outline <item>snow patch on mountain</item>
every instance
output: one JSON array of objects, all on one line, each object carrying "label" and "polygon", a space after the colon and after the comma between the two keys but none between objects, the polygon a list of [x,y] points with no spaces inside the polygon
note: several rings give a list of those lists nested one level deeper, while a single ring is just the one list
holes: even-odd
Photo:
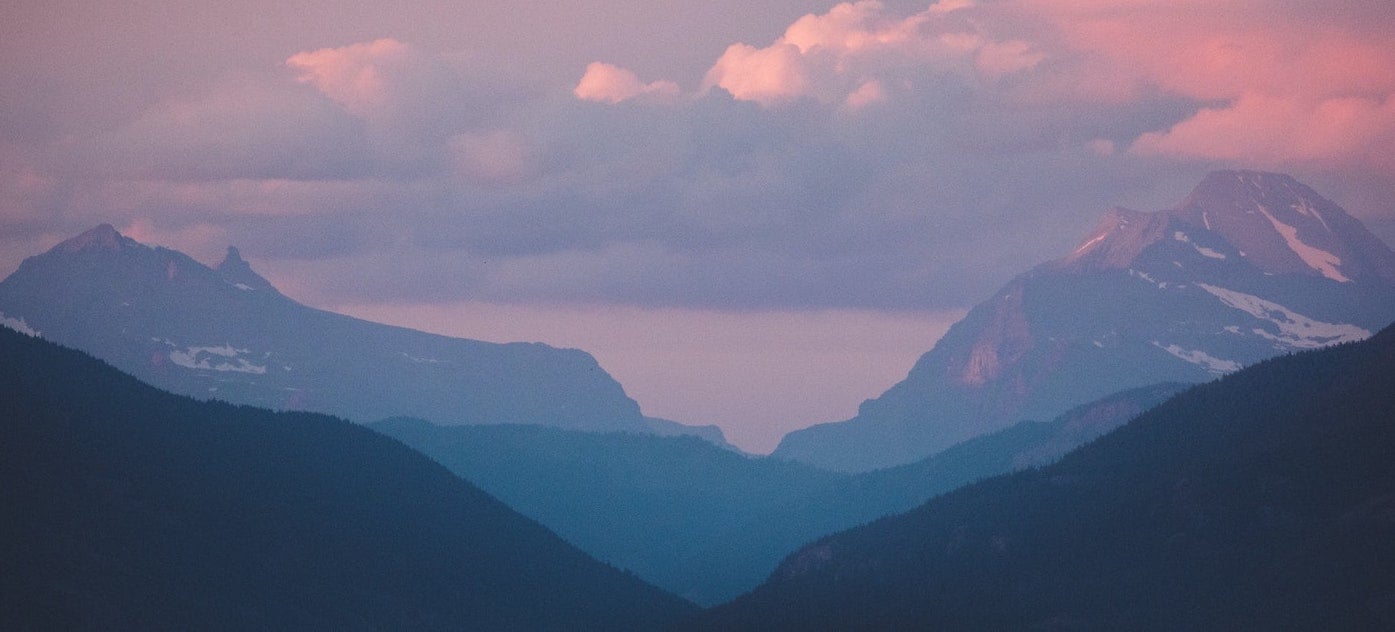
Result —
[{"label": "snow patch on mountain", "polygon": [[169,352],[169,358],[175,364],[186,368],[227,372],[237,372],[261,375],[267,372],[267,366],[254,364],[242,356],[251,352],[247,349],[237,349],[225,344],[217,346],[190,346]]},{"label": "snow patch on mountain", "polygon": [[1158,281],[1146,272],[1133,269],[1126,270],[1131,277],[1138,278],[1155,286],[1161,289],[1167,289],[1169,283]]},{"label": "snow patch on mountain", "polygon": [[401,352],[402,355],[412,362],[418,364],[440,364],[445,362],[434,358],[420,357],[414,356],[406,352]]},{"label": "snow patch on mountain", "polygon": [[1206,257],[1216,259],[1226,259],[1226,255],[1217,251],[1192,242],[1190,238],[1182,231],[1177,231],[1173,233],[1175,240],[1189,244],[1199,253]]},{"label": "snow patch on mountain", "polygon": [[39,332],[31,328],[22,317],[18,318],[10,317],[0,311],[0,325],[32,337],[42,337]]},{"label": "snow patch on mountain", "polygon": [[1157,341],[1152,341],[1153,345],[1180,359],[1205,368],[1209,371],[1218,375],[1236,371],[1242,368],[1241,364],[1237,362],[1214,357],[1201,350],[1187,350],[1175,344],[1163,345]]},{"label": "snow patch on mountain", "polygon": [[1278,336],[1262,328],[1252,328],[1253,333],[1291,349],[1311,349],[1339,343],[1359,341],[1372,336],[1371,332],[1355,325],[1327,323],[1310,318],[1283,306],[1252,295],[1207,284],[1200,282],[1199,287],[1216,297],[1227,306],[1276,325],[1279,331]]},{"label": "snow patch on mountain", "polygon": [[[1311,268],[1321,273],[1325,277],[1341,282],[1351,281],[1337,269],[1342,264],[1342,260],[1336,255],[1301,241],[1298,237],[1296,228],[1279,220],[1264,206],[1257,204],[1259,211],[1267,218],[1274,228],[1285,240],[1289,248],[1293,251]],[[1300,204],[1294,208],[1307,208],[1305,204]]]},{"label": "snow patch on mountain", "polygon": [[1292,182],[1286,182],[1284,186],[1293,198],[1297,198],[1298,202],[1293,206],[1294,210],[1303,215],[1315,218],[1322,224],[1324,228],[1330,232],[1332,230],[1321,213],[1309,203],[1305,196],[1299,192],[1294,190]]}]

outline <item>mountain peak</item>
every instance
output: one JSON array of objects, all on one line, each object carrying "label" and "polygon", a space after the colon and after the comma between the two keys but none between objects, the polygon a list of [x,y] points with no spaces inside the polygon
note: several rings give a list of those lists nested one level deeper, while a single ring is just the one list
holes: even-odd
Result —
[{"label": "mountain peak", "polygon": [[121,234],[110,223],[103,223],[59,244],[55,249],[62,252],[73,253],[86,251],[119,252],[124,249],[136,247],[141,245],[134,240]]},{"label": "mountain peak", "polygon": [[1363,277],[1395,282],[1395,253],[1341,208],[1290,176],[1283,174],[1253,171],[1218,171],[1207,175],[1172,215],[1186,222],[1217,233],[1237,248],[1243,257],[1265,272],[1325,277],[1342,283]]},{"label": "mountain peak", "polygon": [[240,289],[249,290],[262,290],[276,293],[275,288],[264,278],[256,273],[246,261],[241,257],[240,252],[235,246],[229,246],[224,259],[216,268],[218,274],[229,283],[234,285]]},{"label": "mountain peak", "polygon": [[1337,206],[1286,175],[1246,171],[1211,173],[1179,207],[1151,212],[1112,208],[1069,254],[1016,277],[986,301],[975,306],[915,363],[905,379],[861,406],[853,419],[812,426],[786,435],[773,455],[840,471],[867,471],[907,463],[1026,419],[1050,419],[1071,408],[1113,393],[1162,382],[1205,382],[1278,354],[1357,340],[1395,320],[1395,254]]},{"label": "mountain peak", "polygon": [[[1177,235],[1177,231],[1204,231],[1227,242],[1241,258],[1265,273],[1321,277],[1344,283],[1362,279],[1395,284],[1395,253],[1340,207],[1287,174],[1245,170],[1230,170],[1210,172],[1177,208],[1149,213],[1117,208],[1109,210],[1085,240],[1056,264],[1074,270],[1124,269],[1134,267],[1139,256],[1153,244]],[[1221,257],[1215,250],[1207,249],[1213,256]]]},{"label": "mountain peak", "polygon": [[1238,188],[1260,191],[1277,187],[1300,187],[1307,188],[1290,175],[1281,173],[1239,169],[1218,170],[1207,173],[1195,190],[1225,189]]},{"label": "mountain peak", "polygon": [[1236,221],[1236,217],[1257,216],[1263,213],[1260,207],[1277,206],[1301,207],[1299,213],[1323,220],[1319,207],[1336,206],[1287,174],[1240,170],[1224,170],[1208,173],[1173,213],[1191,222],[1213,230],[1212,221],[1224,224],[1227,217]]}]

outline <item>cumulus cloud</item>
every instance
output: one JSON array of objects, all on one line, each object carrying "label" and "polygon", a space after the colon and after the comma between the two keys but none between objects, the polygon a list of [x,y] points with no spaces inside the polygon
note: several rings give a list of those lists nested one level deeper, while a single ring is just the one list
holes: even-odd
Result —
[{"label": "cumulus cloud", "polygon": [[1151,89],[1197,100],[1192,116],[1167,127],[1142,133],[1130,147],[1141,154],[1228,161],[1271,168],[1378,169],[1390,172],[1395,166],[1390,140],[1395,134],[1391,105],[1395,97],[1395,52],[1388,44],[1395,31],[1389,19],[1380,19],[1383,3],[1362,0],[1340,3],[1284,3],[1272,1],[1212,2],[1137,0],[1128,3],[1093,1],[1064,3],[1028,0],[1022,6],[1037,19],[1053,28],[1063,49],[1077,56],[1096,75],[1113,77],[1132,100],[1147,99]]},{"label": "cumulus cloud", "polygon": [[1342,97],[1317,100],[1246,93],[1224,107],[1202,109],[1192,117],[1164,131],[1144,133],[1132,146],[1132,150],[1142,154],[1182,156],[1226,160],[1238,163],[1277,168],[1298,164],[1320,164],[1355,167],[1376,167],[1395,173],[1395,94],[1381,99]]},{"label": "cumulus cloud", "polygon": [[994,78],[1031,68],[1044,58],[1028,41],[999,39],[984,31],[980,24],[962,15],[975,5],[959,0],[938,3],[907,17],[897,17],[879,0],[861,0],[837,5],[824,14],[807,14],[790,25],[778,40],[761,49],[747,44],[732,44],[707,73],[704,85],[723,89],[737,99],[773,106],[807,96],[820,101],[857,106],[886,98],[885,83],[927,73],[942,73],[975,69],[984,76]]},{"label": "cumulus cloud", "polygon": [[262,72],[221,79],[203,93],[172,97],[150,105],[141,115],[115,128],[80,137],[55,146],[54,169],[108,178],[191,182],[242,179],[341,179],[364,177],[383,167],[375,158],[375,148],[366,135],[366,125],[319,95],[278,84],[278,77]]},{"label": "cumulus cloud", "polygon": [[[804,0],[626,3],[600,15],[582,0],[522,6],[430,1],[399,5],[256,1],[141,3],[91,0],[79,11],[20,11],[0,26],[0,272],[100,221],[213,264],[232,243],[287,294],[315,305],[477,304],[528,305],[566,321],[558,303],[599,309],[605,322],[618,312],[729,314],[958,309],[983,299],[1009,277],[1071,248],[1107,206],[1158,208],[1173,204],[1210,168],[1258,167],[1289,171],[1343,205],[1388,240],[1395,231],[1395,29],[1387,0],[892,0],[813,5]],[[796,327],[846,329],[847,323],[805,323]],[[763,402],[752,424],[775,418]]]},{"label": "cumulus cloud", "polygon": [[436,143],[439,139],[493,125],[533,97],[527,80],[490,61],[466,55],[451,55],[424,50],[407,43],[390,38],[297,53],[287,58],[284,65],[294,73],[296,81],[309,86],[369,126],[374,143],[399,143],[398,151],[412,151],[406,144]]},{"label": "cumulus cloud", "polygon": [[[462,176],[485,182],[508,180],[506,171],[519,172],[518,152],[502,141],[519,136],[497,133],[514,110],[535,98],[526,80],[493,74],[489,66],[467,56],[435,54],[390,38],[344,46],[307,51],[289,56],[283,67],[245,70],[212,80],[203,90],[169,96],[149,104],[139,115],[113,126],[49,145],[49,171],[145,182],[304,181],[338,181]],[[480,152],[497,149],[491,156]]]},{"label": "cumulus cloud", "polygon": [[[430,83],[414,71],[420,64],[420,57],[405,44],[392,39],[380,39],[370,42],[297,53],[286,60],[287,66],[298,71],[298,81],[310,84],[355,114],[369,115],[387,107],[404,88],[403,83],[411,83],[413,79],[423,83]],[[405,86],[409,89],[421,86]]]},{"label": "cumulus cloud", "polygon": [[789,43],[777,43],[762,49],[743,44],[732,44],[708,73],[705,81],[705,85],[721,87],[739,100],[755,101],[769,106],[807,93],[811,86],[811,79],[799,48]]},{"label": "cumulus cloud", "polygon": [[859,110],[869,105],[886,100],[886,94],[880,80],[872,79],[867,81],[847,96],[844,103],[849,109]]},{"label": "cumulus cloud", "polygon": [[468,181],[488,185],[499,185],[516,184],[522,181],[529,172],[532,159],[527,141],[515,132],[503,128],[475,133],[460,134],[450,139],[450,146],[454,154],[454,164],[458,175]]},{"label": "cumulus cloud", "polygon": [[640,96],[647,95],[666,100],[671,100],[680,94],[680,87],[672,81],[658,80],[646,84],[641,81],[636,74],[627,69],[603,62],[592,62],[587,67],[585,72],[573,91],[574,95],[581,100],[602,102],[614,104]]}]

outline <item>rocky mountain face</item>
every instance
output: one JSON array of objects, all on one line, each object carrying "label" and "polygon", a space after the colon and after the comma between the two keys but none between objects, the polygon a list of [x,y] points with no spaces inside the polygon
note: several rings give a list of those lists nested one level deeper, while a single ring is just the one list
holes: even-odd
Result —
[{"label": "rocky mountain face", "polygon": [[1361,339],[1395,320],[1395,253],[1341,208],[1287,175],[1226,170],[1210,174],[1177,208],[1150,213],[1113,208],[1076,250],[1015,278],[989,300],[975,307],[915,364],[905,380],[863,405],[852,420],[818,425],[786,435],[774,455],[841,471],[863,471],[905,463],[1025,419],[1049,419],[1071,407],[1112,393],[1159,382],[1204,382],[1275,355]]},{"label": "rocky mountain face", "polygon": [[499,344],[441,336],[364,321],[307,307],[285,296],[251,269],[234,247],[216,268],[210,268],[177,251],[142,245],[104,224],[25,261],[0,287],[0,323],[87,352],[147,382],[176,393],[276,409],[325,412],[361,422],[406,414],[444,424],[529,423],[591,431],[676,432],[683,430],[642,417],[639,407],[588,353],[533,343]]}]

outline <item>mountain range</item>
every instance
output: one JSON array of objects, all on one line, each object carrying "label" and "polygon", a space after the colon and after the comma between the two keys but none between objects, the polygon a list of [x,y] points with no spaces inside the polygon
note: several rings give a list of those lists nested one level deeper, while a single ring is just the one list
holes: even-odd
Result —
[{"label": "mountain range", "polygon": [[[1051,419],[1071,408],[1121,391],[1165,382],[1200,383],[1277,354],[1363,338],[1395,318],[1395,253],[1338,206],[1286,175],[1246,171],[1212,172],[1174,209],[1145,213],[1116,208],[1070,254],[1025,272],[972,311],[916,362],[904,380],[862,405],[854,419],[811,426],[785,435],[773,456],[835,471],[860,472],[906,464],[1021,421]],[[577,430],[696,435],[725,446],[720,430],[645,417],[636,402],[586,352],[531,343],[498,344],[440,336],[359,320],[307,307],[281,294],[230,248],[224,262],[211,269],[176,251],[142,245],[104,224],[27,260],[0,284],[0,322],[88,352],[152,384],[178,393],[272,408],[323,412],[362,422],[404,415],[441,424],[539,424]]]},{"label": "mountain range", "polygon": [[695,613],[694,606],[590,557],[417,452],[358,425],[320,414],[277,412],[217,402],[203,402],[162,392],[79,352],[0,327],[0,515],[0,628],[9,630],[298,629],[367,630],[371,629],[598,630],[663,628]]},{"label": "mountain range", "polygon": [[812,539],[913,508],[936,495],[990,476],[1049,463],[1079,445],[1112,430],[1179,391],[1183,385],[1163,384],[1117,394],[1075,409],[1050,422],[1026,422],[971,440],[911,464],[857,475],[837,474],[779,459],[749,457],[693,438],[668,438],[628,433],[585,433],[538,426],[441,426],[400,417],[368,426],[417,449],[600,560],[636,573],[642,579],[705,607],[722,603],[750,590],[770,575],[781,559]]},{"label": "mountain range", "polygon": [[234,247],[215,269],[172,250],[141,245],[104,224],[27,261],[0,285],[0,512],[0,628],[668,629],[1191,629],[1201,627],[1385,628],[1395,623],[1395,520],[1391,520],[1395,330],[1370,335],[1395,319],[1395,254],[1343,211],[1286,175],[1217,171],[1176,208],[1147,214],[1114,208],[1072,253],[1019,276],[960,322],[896,385],[849,420],[790,434],[772,457],[745,456],[724,443],[719,430],[648,418],[585,351],[444,337],[354,319],[297,304],[255,273]]},{"label": "mountain range", "polygon": [[1249,171],[1211,172],[1176,209],[1146,213],[1117,208],[1106,213],[1096,230],[1069,254],[1024,273],[972,310],[914,365],[905,379],[876,398],[863,403],[854,419],[817,425],[785,435],[773,455],[839,471],[864,471],[910,462],[964,440],[1027,419],[1049,419],[1071,407],[1121,390],[1163,382],[1204,382],[1275,355],[1360,339],[1395,320],[1395,253],[1341,208],[1287,175]]},{"label": "mountain range", "polygon": [[717,427],[696,428],[643,416],[637,403],[586,352],[531,343],[500,344],[441,336],[364,321],[305,306],[285,296],[251,268],[234,247],[216,268],[210,268],[177,251],[138,243],[103,224],[26,260],[0,284],[0,323],[91,354],[147,382],[176,393],[274,409],[317,411],[363,422],[404,414],[446,424],[527,423],[595,431],[624,431],[663,434],[695,434],[724,445]]},{"label": "mountain range", "polygon": [[1368,340],[1276,358],[1186,391],[1052,465],[991,479],[945,494],[912,511],[813,542],[786,559],[763,586],[729,604],[708,611],[692,629],[721,630],[978,629],[1125,630],[1237,629],[1393,629],[1395,623],[1395,448],[1395,327]]}]

